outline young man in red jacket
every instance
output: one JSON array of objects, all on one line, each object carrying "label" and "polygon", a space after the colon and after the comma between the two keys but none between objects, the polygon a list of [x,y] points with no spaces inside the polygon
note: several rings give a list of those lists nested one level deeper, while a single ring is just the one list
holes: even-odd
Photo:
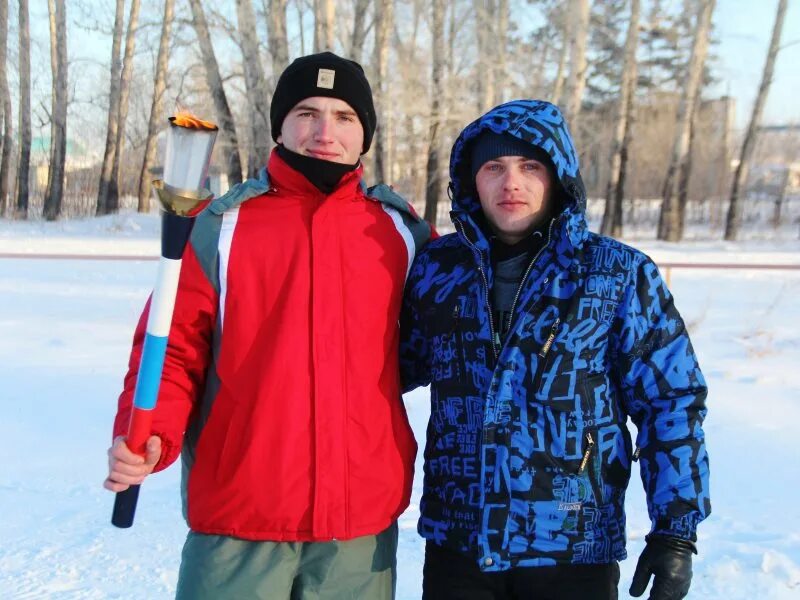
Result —
[{"label": "young man in red jacket", "polygon": [[115,425],[106,489],[119,492],[182,457],[184,511],[190,530],[183,552],[176,597],[189,599],[252,598],[391,598],[394,594],[398,517],[409,503],[416,446],[401,399],[398,363],[398,320],[405,279],[416,251],[432,233],[407,204],[383,185],[366,190],[359,156],[368,150],[377,124],[370,87],[359,64],[327,52],[297,59],[280,76],[271,107],[272,132],[277,145],[259,179],[247,181],[213,202],[199,215],[184,257],[168,349],[146,458],[131,454],[124,441],[146,324],[147,307],[139,323]]}]

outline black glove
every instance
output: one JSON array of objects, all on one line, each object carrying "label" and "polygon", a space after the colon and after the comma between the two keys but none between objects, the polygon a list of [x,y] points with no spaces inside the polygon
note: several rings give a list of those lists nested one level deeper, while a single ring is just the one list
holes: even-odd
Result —
[{"label": "black glove", "polygon": [[646,537],[647,544],[638,561],[629,592],[633,597],[639,597],[644,593],[650,580],[651,573],[654,577],[654,582],[649,596],[650,600],[679,600],[685,598],[689,590],[692,576],[691,559],[692,553],[697,554],[696,546],[690,541],[675,537],[659,534],[651,534]]}]

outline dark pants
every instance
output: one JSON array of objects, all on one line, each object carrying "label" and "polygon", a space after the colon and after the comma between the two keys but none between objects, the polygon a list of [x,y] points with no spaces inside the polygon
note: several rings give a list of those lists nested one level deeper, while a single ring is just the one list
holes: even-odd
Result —
[{"label": "dark pants", "polygon": [[520,567],[501,572],[482,573],[473,558],[428,542],[426,546],[423,574],[423,600],[618,600],[617,588],[620,576],[618,563],[594,565],[562,565],[547,567]]}]

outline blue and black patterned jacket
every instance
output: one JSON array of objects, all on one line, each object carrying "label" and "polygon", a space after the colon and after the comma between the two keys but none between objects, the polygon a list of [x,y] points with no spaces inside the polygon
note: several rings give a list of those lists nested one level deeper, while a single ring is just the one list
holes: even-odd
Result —
[{"label": "blue and black patterned jacket", "polygon": [[[708,467],[702,427],[707,389],[683,322],[653,261],[637,250],[588,231],[584,216],[585,194],[571,137],[558,109],[549,103],[528,100],[504,103],[467,127],[457,139],[451,157],[452,218],[457,232],[430,242],[414,261],[407,285],[402,319],[401,360],[405,390],[431,384],[431,417],[428,425],[419,533],[429,541],[470,554],[485,571],[569,563],[605,563],[626,558],[624,499],[632,462],[638,454],[653,531],[694,540],[697,524],[710,513]],[[498,343],[489,303],[492,280],[490,245],[476,218],[480,205],[472,190],[468,160],[471,141],[483,130],[508,133],[547,151],[556,168],[564,203],[563,211],[550,223],[547,246],[533,258],[519,290],[508,336]],[[638,429],[635,453],[626,424],[629,416]]]}]

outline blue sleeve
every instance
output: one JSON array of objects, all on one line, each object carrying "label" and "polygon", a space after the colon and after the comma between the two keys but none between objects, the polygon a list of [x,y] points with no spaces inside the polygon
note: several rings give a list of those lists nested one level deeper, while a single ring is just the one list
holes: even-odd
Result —
[{"label": "blue sleeve", "polygon": [[421,317],[424,313],[424,309],[421,304],[417,283],[424,271],[424,265],[427,261],[424,252],[415,259],[406,284],[401,312],[400,325],[400,348],[399,352],[400,360],[401,380],[404,393],[419,387],[428,386],[431,380],[431,370],[429,352],[429,345],[423,321]]},{"label": "blue sleeve", "polygon": [[645,489],[653,533],[661,533],[695,541],[697,524],[710,514],[709,485],[709,467],[702,425],[707,411],[705,403],[707,388],[683,321],[674,305],[672,297],[653,262],[641,254],[641,259],[617,313],[616,373],[625,408],[638,428],[637,443],[642,481]]}]

